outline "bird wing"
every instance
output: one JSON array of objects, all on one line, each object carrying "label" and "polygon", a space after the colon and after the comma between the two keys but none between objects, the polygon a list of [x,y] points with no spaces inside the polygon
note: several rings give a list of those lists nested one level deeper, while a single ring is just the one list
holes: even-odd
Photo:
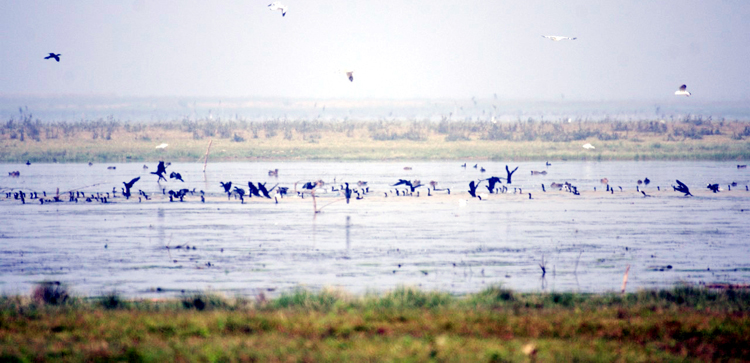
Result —
[{"label": "bird wing", "polygon": [[399,179],[399,181],[395,184],[391,186],[396,186],[404,184],[410,185],[411,183],[408,181],[403,179]]},{"label": "bird wing", "polygon": [[132,188],[132,184],[133,186],[135,182],[136,183],[139,179],[140,181],[140,177],[137,177],[133,179],[128,183]]},{"label": "bird wing", "polygon": [[678,180],[676,180],[677,184],[682,188],[687,188],[687,186],[685,184]]}]

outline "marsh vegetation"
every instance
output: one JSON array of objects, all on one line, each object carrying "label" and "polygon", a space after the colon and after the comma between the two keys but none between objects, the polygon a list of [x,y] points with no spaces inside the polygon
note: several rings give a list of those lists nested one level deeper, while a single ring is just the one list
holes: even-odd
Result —
[{"label": "marsh vegetation", "polygon": [[[351,121],[303,121],[181,120],[146,123],[123,122],[112,118],[73,122],[44,122],[28,114],[23,114],[17,119],[9,119],[0,126],[0,143],[3,150],[0,162],[57,162],[152,161],[167,157],[179,161],[195,161],[204,154],[209,139],[214,140],[212,160],[392,160],[396,159],[447,160],[463,159],[500,160],[729,160],[750,158],[750,126],[747,122],[705,119],[691,115],[679,120],[606,121],[539,121],[530,119],[513,122],[466,121],[394,121],[376,120],[367,122]],[[587,142],[597,145],[594,151],[581,150],[581,145]],[[165,150],[156,150],[153,145],[165,142],[171,145]]]},{"label": "marsh vegetation", "polygon": [[114,294],[88,298],[73,296],[64,303],[52,304],[22,296],[0,297],[0,359],[7,361],[59,360],[200,361],[362,361],[366,360],[455,361],[511,361],[540,359],[545,361],[604,360],[662,361],[667,360],[744,360],[750,353],[750,317],[748,313],[750,296],[746,290],[712,290],[690,287],[625,294],[519,293],[499,287],[491,287],[475,294],[460,296],[402,288],[380,295],[352,296],[340,291],[328,290],[316,293],[300,290],[270,300],[261,294],[251,298],[230,298],[206,293],[165,300],[126,300]]}]

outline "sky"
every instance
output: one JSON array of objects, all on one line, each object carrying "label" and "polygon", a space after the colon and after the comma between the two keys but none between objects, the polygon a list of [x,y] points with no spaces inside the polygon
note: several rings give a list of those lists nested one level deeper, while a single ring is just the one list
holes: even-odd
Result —
[{"label": "sky", "polygon": [[[681,84],[686,84],[693,97],[705,101],[750,101],[750,1],[661,0],[475,1],[440,1],[282,0],[289,7],[286,16],[268,9],[269,1],[249,0],[0,0],[0,95],[90,95],[152,97],[263,97],[371,99],[491,98],[529,100],[668,100]],[[577,36],[575,41],[552,42],[541,35]],[[62,53],[61,62],[43,59],[49,52]],[[354,69],[354,82],[348,82],[343,69]]]}]

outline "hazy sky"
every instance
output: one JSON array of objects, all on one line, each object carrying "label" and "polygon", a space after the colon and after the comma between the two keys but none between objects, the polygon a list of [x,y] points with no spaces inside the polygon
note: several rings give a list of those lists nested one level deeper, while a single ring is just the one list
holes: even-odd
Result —
[{"label": "hazy sky", "polygon": [[[250,96],[321,98],[488,98],[561,100],[670,100],[678,86],[686,82],[694,97],[704,101],[750,101],[750,1],[686,0],[570,1],[435,1],[283,0],[288,7],[286,16],[268,10],[269,0],[76,0],[70,1],[0,0],[0,94],[245,97]],[[561,35],[579,38],[574,41],[552,42],[540,35]],[[353,84],[336,70],[345,68],[355,69]],[[61,62],[42,59],[50,52],[62,53]]]}]

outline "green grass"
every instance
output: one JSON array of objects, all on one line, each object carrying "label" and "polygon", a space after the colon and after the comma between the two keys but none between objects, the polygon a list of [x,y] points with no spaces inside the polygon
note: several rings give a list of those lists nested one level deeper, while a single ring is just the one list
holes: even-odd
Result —
[{"label": "green grass", "polygon": [[[690,287],[625,294],[518,293],[496,286],[475,294],[460,296],[402,288],[380,295],[352,296],[334,289],[314,293],[301,289],[270,300],[261,295],[252,299],[203,294],[168,300],[125,300],[115,294],[94,298],[72,297],[61,304],[53,305],[23,296],[0,297],[0,361],[62,360],[67,361],[119,360],[140,361],[363,361],[368,360],[403,361],[514,361],[534,359],[549,361],[613,361],[745,360],[750,353],[750,293],[744,290],[715,291]],[[111,304],[112,297],[120,303]]]},{"label": "green grass", "polygon": [[[750,123],[738,121],[713,121],[692,118],[678,121],[649,120],[626,122],[615,121],[589,122],[554,122],[522,121],[510,123],[473,122],[383,121],[356,122],[346,121],[275,121],[259,122],[206,120],[159,122],[151,124],[135,124],[112,119],[71,123],[46,123],[26,117],[22,120],[12,120],[0,125],[0,162],[115,162],[198,161],[205,153],[209,138],[213,142],[209,161],[302,160],[346,160],[357,161],[382,160],[585,160],[750,160]],[[582,150],[581,145],[588,142],[595,144],[596,150]],[[165,150],[154,149],[160,143],[170,144]]]}]

